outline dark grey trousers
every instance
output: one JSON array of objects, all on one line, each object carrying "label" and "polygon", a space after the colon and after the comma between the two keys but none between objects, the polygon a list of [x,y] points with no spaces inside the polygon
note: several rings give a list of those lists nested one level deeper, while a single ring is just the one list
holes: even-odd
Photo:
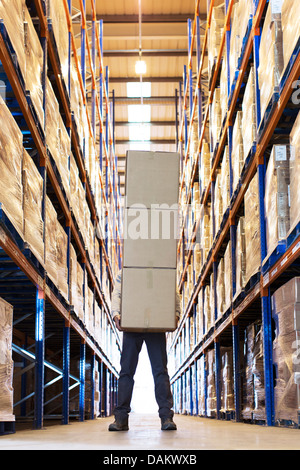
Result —
[{"label": "dark grey trousers", "polygon": [[[139,333],[123,332],[123,342],[121,358],[121,369],[118,384],[118,404],[114,411],[115,417],[121,419],[126,418],[131,410],[130,405],[133,391],[134,381],[134,377],[138,362],[138,358],[144,341],[145,341],[151,365],[155,388],[155,397],[158,405],[159,417],[162,418],[173,417],[173,400],[167,366],[166,338],[165,333]],[[145,411],[147,407],[147,403],[145,403]]]}]

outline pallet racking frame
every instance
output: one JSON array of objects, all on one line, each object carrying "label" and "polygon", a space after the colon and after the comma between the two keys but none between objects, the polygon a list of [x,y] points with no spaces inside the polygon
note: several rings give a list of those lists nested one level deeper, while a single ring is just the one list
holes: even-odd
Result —
[{"label": "pallet racking frame", "polygon": [[[299,266],[300,247],[299,223],[282,246],[278,246],[266,262],[266,235],[264,205],[264,181],[268,159],[266,151],[273,141],[276,132],[280,133],[280,123],[284,113],[291,105],[292,85],[300,77],[300,52],[299,41],[281,81],[279,94],[273,98],[274,104],[270,106],[265,116],[261,116],[260,103],[260,93],[257,76],[261,31],[268,0],[253,0],[254,15],[249,18],[248,28],[232,87],[230,87],[229,65],[228,70],[228,107],[216,151],[211,155],[212,161],[210,181],[207,188],[200,188],[201,204],[206,205],[209,200],[213,201],[216,171],[219,165],[225,145],[229,145],[230,179],[230,204],[225,213],[219,231],[214,236],[212,247],[198,277],[196,277],[194,285],[178,329],[169,342],[169,354],[175,354],[174,350],[180,341],[185,341],[185,335],[189,330],[191,317],[195,317],[197,303],[202,292],[204,301],[204,288],[210,273],[214,273],[214,286],[216,299],[216,270],[218,262],[224,251],[224,245],[231,241],[232,259],[232,291],[234,296],[236,289],[235,268],[236,230],[240,209],[247,189],[254,175],[258,173],[260,217],[261,263],[258,275],[252,279],[248,290],[231,304],[230,309],[217,321],[218,315],[215,309],[215,323],[212,329],[204,334],[201,340],[188,351],[171,379],[177,410],[182,411],[182,407],[178,404],[181,398],[183,382],[187,380],[191,391],[194,382],[198,387],[200,378],[198,367],[200,358],[207,360],[207,352],[213,348],[215,355],[215,376],[217,411],[216,415],[218,419],[224,417],[220,412],[220,344],[230,344],[233,351],[233,364],[235,409],[233,414],[236,421],[241,421],[241,393],[239,340],[241,327],[257,317],[257,310],[262,321],[264,357],[265,406],[266,410],[264,423],[272,427],[275,423],[272,345],[271,294],[289,279],[300,273]],[[195,0],[194,24],[188,19],[188,76],[185,68],[178,98],[180,122],[178,126],[178,150],[181,154],[181,164],[182,174],[180,186],[180,195],[185,190],[187,205],[191,199],[193,185],[201,166],[201,150],[209,118],[209,110],[219,78],[223,53],[230,55],[231,16],[234,0],[225,0],[225,10],[226,14],[220,48],[214,66],[209,86],[209,94],[202,113],[202,104],[201,75],[204,63],[204,58],[215,0],[208,0],[207,7],[208,14],[205,35],[202,47],[200,43],[199,0]],[[246,161],[238,186],[238,190],[233,193],[231,160],[233,123],[239,100],[243,93],[243,87],[250,61],[254,64],[257,127],[261,126],[257,141]],[[178,247],[178,257],[182,253],[184,264],[186,252],[186,260],[179,281],[179,290],[184,289],[187,272],[195,243],[200,220],[194,220],[192,234],[189,239],[184,236],[188,221],[188,210],[183,209],[183,220]],[[198,142],[197,157],[191,171],[190,178],[186,180],[184,169],[188,160],[193,123],[198,121]],[[197,48],[196,79],[193,81],[192,66],[192,56],[194,44]],[[205,375],[204,380],[205,411],[203,416],[207,416],[207,384]],[[192,397],[188,414],[198,414],[198,397],[194,413]],[[297,428],[300,424],[300,418],[298,418]],[[205,367],[204,374],[208,373]],[[188,115],[188,102],[190,111]]]},{"label": "pallet racking frame", "polygon": [[[91,39],[87,30],[86,9],[86,0],[80,1],[81,29],[81,65],[77,56],[76,45],[72,25],[72,0],[62,0],[69,32],[68,77],[66,84],[63,77],[56,44],[51,33],[51,24],[48,19],[47,3],[43,0],[26,0],[30,12],[38,21],[37,31],[43,51],[44,59],[43,89],[45,97],[46,79],[48,74],[57,92],[61,115],[71,139],[71,144],[93,222],[94,234],[100,245],[100,272],[96,273],[83,241],[57,173],[49,157],[44,137],[45,129],[40,129],[33,109],[27,99],[16,62],[12,60],[11,46],[2,28],[0,32],[0,61],[6,84],[10,87],[18,113],[22,118],[22,132],[30,142],[31,154],[44,181],[44,199],[47,193],[55,203],[60,220],[64,221],[64,227],[68,237],[68,247],[67,266],[70,273],[70,242],[76,247],[77,255],[87,276],[87,282],[93,293],[93,302],[97,302],[106,319],[108,327],[106,342],[120,350],[120,338],[110,314],[109,303],[110,299],[105,296],[103,283],[106,275],[112,291],[115,273],[121,265],[121,206],[114,141],[114,96],[110,101],[108,70],[103,63],[103,22],[96,19],[95,0],[90,0],[92,11]],[[96,360],[100,369],[99,387],[100,399],[100,412],[102,416],[110,414],[116,401],[116,388],[118,377],[115,360],[107,355],[104,345],[98,343],[74,312],[72,306],[60,293],[58,288],[50,282],[44,267],[37,261],[30,249],[24,247],[24,243],[5,213],[5,208],[0,209],[0,266],[1,272],[0,295],[14,306],[14,336],[23,343],[23,347],[13,344],[14,355],[23,359],[22,374],[22,397],[14,406],[20,405],[23,419],[33,417],[35,429],[41,429],[45,418],[44,406],[56,398],[50,395],[50,400],[45,400],[46,389],[53,383],[62,380],[62,391],[58,395],[62,400],[61,424],[69,424],[70,415],[70,391],[79,386],[79,421],[86,418],[85,399],[89,396],[91,404],[89,418],[94,419],[95,373]],[[87,118],[90,136],[100,165],[100,179],[105,219],[101,219],[98,212],[72,116],[70,100],[71,82],[70,72],[72,54],[74,58]],[[63,360],[61,368],[46,359],[46,352],[49,345],[54,347],[53,356],[62,350]],[[25,395],[27,373],[33,366],[35,373],[35,385],[32,394]],[[92,80],[92,96],[89,104],[86,89],[86,75],[89,68]],[[79,374],[71,373],[71,360],[73,356],[79,357]],[[0,423],[0,434],[14,431],[14,423]],[[51,369],[57,374],[56,378],[46,383],[46,372]],[[34,396],[34,409],[26,413],[26,404]],[[104,235],[105,229],[109,231],[112,243],[110,248]],[[96,132],[99,128],[100,142],[96,144]],[[102,272],[102,257],[106,265],[106,272]],[[87,386],[87,369],[90,369],[90,380]],[[113,252],[115,256],[115,266],[111,262]],[[70,274],[68,275],[68,283],[70,291]],[[105,168],[105,182],[102,176]],[[98,57],[99,67],[95,66]]]}]

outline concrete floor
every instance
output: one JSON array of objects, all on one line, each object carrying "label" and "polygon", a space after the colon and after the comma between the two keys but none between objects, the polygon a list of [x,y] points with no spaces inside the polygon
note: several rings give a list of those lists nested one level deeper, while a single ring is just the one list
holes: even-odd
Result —
[{"label": "concrete floor", "polygon": [[82,423],[74,422],[65,426],[49,422],[42,431],[29,429],[19,430],[13,435],[0,436],[0,450],[137,450],[273,450],[300,450],[300,430],[283,428],[274,428],[194,417],[175,415],[174,421],[177,425],[177,431],[160,431],[160,421],[155,413],[143,415],[132,413],[130,417],[130,431],[118,433],[106,431],[113,418],[100,418],[92,421],[88,420]]}]

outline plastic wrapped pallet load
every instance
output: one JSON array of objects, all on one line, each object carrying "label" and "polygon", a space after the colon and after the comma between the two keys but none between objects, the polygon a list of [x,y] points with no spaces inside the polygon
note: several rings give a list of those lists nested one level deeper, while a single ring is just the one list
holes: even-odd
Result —
[{"label": "plastic wrapped pallet load", "polygon": [[44,55],[39,38],[34,27],[34,25],[29,12],[27,8],[25,8],[25,22],[24,24],[25,40],[26,68],[26,76],[25,85],[26,91],[30,93],[30,97],[39,121],[41,127],[44,129],[44,107],[43,109],[44,93],[42,84],[44,57]]},{"label": "plastic wrapped pallet load", "polygon": [[24,83],[25,83],[26,71],[25,45],[24,28],[24,22],[25,0],[2,0],[0,3],[0,19],[2,19],[11,43],[16,55],[16,61],[20,68]]},{"label": "plastic wrapped pallet load", "polygon": [[255,90],[254,69],[255,68],[251,67],[246,87],[242,105],[242,126],[243,148],[244,159],[246,159],[248,156],[254,143],[256,142],[256,109]]},{"label": "plastic wrapped pallet load", "polygon": [[294,19],[300,18],[300,4],[298,0],[283,0],[282,7],[282,11],[281,15],[282,19],[283,46],[284,64],[284,71],[293,57],[294,52],[297,45],[299,46],[300,29],[300,22]]},{"label": "plastic wrapped pallet load", "polygon": [[67,200],[70,202],[70,165],[71,143],[70,136],[64,124],[64,123],[62,118],[60,114],[58,124],[59,122],[59,170],[63,185]]},{"label": "plastic wrapped pallet load", "polygon": [[11,422],[15,421],[15,417],[13,414],[13,371],[12,350],[12,340],[13,318],[13,307],[4,300],[5,299],[0,298],[0,422]]},{"label": "plastic wrapped pallet load", "polygon": [[235,410],[234,395],[234,390],[233,367],[233,353],[232,348],[223,346],[221,349],[221,372],[220,370],[221,379],[220,383],[221,387],[221,404],[220,411],[227,413]]},{"label": "plastic wrapped pallet load", "polygon": [[33,253],[41,264],[44,265],[44,226],[42,210],[44,182],[34,162],[29,154],[24,149],[23,172],[23,187],[24,219],[24,239]]},{"label": "plastic wrapped pallet load", "polygon": [[232,162],[233,184],[233,194],[237,188],[240,177],[241,172],[243,168],[244,162],[243,140],[242,129],[242,112],[238,110],[235,120],[233,128],[232,147]]},{"label": "plastic wrapped pallet load", "polygon": [[290,137],[290,230],[293,230],[300,221],[300,193],[299,189],[300,183],[300,112],[299,112],[295,123],[292,130]]},{"label": "plastic wrapped pallet load", "polygon": [[258,181],[258,174],[256,173],[250,183],[245,195],[244,201],[245,209],[245,236],[246,258],[246,271],[245,282],[247,283],[253,275],[259,272],[261,263],[260,246],[260,231],[259,208]]},{"label": "plastic wrapped pallet load", "polygon": [[242,290],[245,286],[246,266],[246,256],[245,233],[245,221],[244,217],[240,217],[237,225],[236,238],[236,292],[235,297],[239,295]]},{"label": "plastic wrapped pallet load", "polygon": [[211,25],[209,30],[208,45],[208,63],[209,77],[212,75],[214,64],[217,58],[220,47],[225,20],[225,8],[224,4],[219,6],[212,9],[211,21]]},{"label": "plastic wrapped pallet load", "polygon": [[20,235],[23,236],[23,199],[22,176],[23,146],[23,137],[11,113],[1,97],[0,98],[0,119],[1,123],[0,140],[0,202],[3,206],[10,220]]},{"label": "plastic wrapped pallet load", "polygon": [[266,228],[267,250],[267,256],[270,255],[280,241],[285,241],[290,227],[289,200],[289,185],[290,181],[289,162],[289,158],[290,150],[289,146],[283,145],[275,145],[272,150],[267,169],[265,179],[265,210]]},{"label": "plastic wrapped pallet load", "polygon": [[261,110],[261,116],[263,119],[269,103],[274,92],[278,92],[279,90],[280,79],[283,71],[283,41],[281,15],[282,0],[271,0],[269,3],[263,27],[261,38],[259,56],[260,64],[258,70],[258,78],[260,90]]},{"label": "plastic wrapped pallet load", "polygon": [[57,286],[58,280],[58,272],[56,264],[56,251],[57,239],[56,234],[57,214],[53,205],[51,201],[47,195],[46,198],[46,204],[45,235],[45,266],[48,276],[55,286]]},{"label": "plastic wrapped pallet load", "polygon": [[61,67],[62,78],[63,78],[67,88],[68,80],[68,62],[69,40],[69,32],[66,15],[63,2],[60,0],[49,0],[48,4],[49,10],[49,18],[52,24],[53,32],[56,44],[56,48],[58,55]]},{"label": "plastic wrapped pallet load", "polygon": [[60,145],[59,142],[59,123],[61,118],[60,116],[59,105],[51,83],[47,77],[46,84],[46,144],[48,149],[58,168],[60,163],[59,156]]},{"label": "plastic wrapped pallet load", "polygon": [[298,426],[299,421],[300,399],[300,367],[299,363],[300,351],[300,277],[295,277],[276,290],[272,297],[272,317],[275,323],[275,338],[273,342],[273,361],[275,368],[275,386],[274,390],[275,412],[275,420],[278,424],[291,422]]}]

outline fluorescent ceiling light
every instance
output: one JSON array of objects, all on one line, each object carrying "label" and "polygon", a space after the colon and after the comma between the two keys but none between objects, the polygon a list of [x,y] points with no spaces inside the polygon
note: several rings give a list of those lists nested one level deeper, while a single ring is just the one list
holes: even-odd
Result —
[{"label": "fluorescent ceiling light", "polygon": [[142,60],[138,60],[135,65],[135,71],[137,75],[142,75],[146,73],[147,69],[146,62]]},{"label": "fluorescent ceiling light", "polygon": [[131,124],[129,127],[129,140],[136,141],[150,141],[150,125],[148,124],[140,124],[134,125],[136,124]]},{"label": "fluorescent ceiling light", "polygon": [[129,82],[131,83],[127,83],[127,96],[132,98],[134,97],[138,98],[143,96],[144,97],[151,97],[151,82]]},{"label": "fluorescent ceiling light", "polygon": [[151,120],[151,105],[128,105],[128,122],[150,122]]}]

